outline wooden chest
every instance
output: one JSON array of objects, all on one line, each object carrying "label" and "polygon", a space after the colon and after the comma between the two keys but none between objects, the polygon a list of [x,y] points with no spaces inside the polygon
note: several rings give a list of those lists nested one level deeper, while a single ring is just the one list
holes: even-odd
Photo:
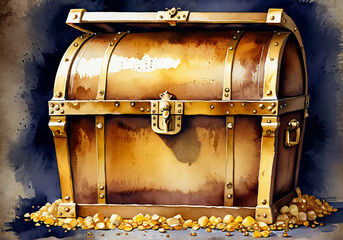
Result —
[{"label": "wooden chest", "polygon": [[271,9],[266,13],[211,13],[182,11],[176,8],[155,13],[87,12],[83,9],[71,10],[66,23],[86,33],[74,41],[63,56],[56,76],[53,99],[48,103],[51,119],[49,124],[54,136],[63,202],[59,209],[59,217],[87,216],[100,212],[108,216],[114,212],[126,217],[132,217],[140,212],[170,216],[180,213],[186,218],[195,218],[205,215],[223,216],[229,214],[245,216],[255,214],[256,219],[269,223],[273,222],[277,207],[293,197],[297,181],[302,140],[309,101],[304,48],[296,24],[280,9]]}]

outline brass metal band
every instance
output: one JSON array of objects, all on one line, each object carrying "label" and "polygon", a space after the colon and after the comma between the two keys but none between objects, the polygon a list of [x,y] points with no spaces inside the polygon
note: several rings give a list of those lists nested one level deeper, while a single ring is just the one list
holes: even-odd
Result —
[{"label": "brass metal band", "polygon": [[118,32],[113,38],[110,42],[108,47],[107,47],[106,51],[102,60],[101,70],[99,78],[97,95],[96,99],[99,100],[103,100],[105,99],[107,80],[108,72],[108,68],[110,61],[110,59],[115,48],[119,42],[127,33],[127,32],[124,33]]},{"label": "brass metal band", "polygon": [[275,169],[277,141],[278,139],[279,117],[276,116],[270,117],[263,116],[261,121],[262,129],[261,152],[259,177],[258,188],[258,199],[256,213],[256,220],[259,221],[265,220],[263,221],[273,222],[273,215],[272,210],[270,207],[272,204],[274,189]]},{"label": "brass metal band", "polygon": [[304,119],[302,123],[300,136],[300,140],[298,146],[296,158],[295,167],[294,183],[294,187],[295,189],[298,185],[299,172],[301,159],[301,151],[303,143],[303,140],[305,132],[306,119],[307,109],[305,109],[304,112]]},{"label": "brass metal band", "polygon": [[284,13],[283,9],[269,9],[266,23],[269,25],[281,26],[291,31],[295,36],[298,42],[302,55],[304,71],[305,82],[304,86],[306,96],[308,93],[308,79],[307,72],[306,59],[305,52],[301,36],[299,31],[296,25],[292,19],[285,13]]},{"label": "brass metal band", "polygon": [[92,31],[88,30],[77,25],[75,25],[81,23],[81,19],[82,19],[85,12],[87,12],[86,9],[71,9],[69,13],[67,18],[66,23],[71,26],[78,30],[82,31],[86,33],[92,33]]},{"label": "brass metal band", "polygon": [[[226,116],[235,115],[250,115],[271,116],[275,116],[289,112],[308,108],[309,96],[300,96],[298,97],[285,98],[280,100],[264,101],[241,101],[237,100],[225,101],[182,101],[178,100],[178,102],[183,102],[183,107],[184,107],[182,115],[209,115],[218,116],[222,115]],[[73,100],[55,101],[51,100],[49,103],[49,111],[51,116],[68,115],[102,115],[106,114],[117,115],[125,114],[146,115],[154,114],[149,110],[152,109],[151,103],[157,101],[141,100],[136,101],[130,100],[108,100],[104,101],[92,100]]]},{"label": "brass metal band", "polygon": [[263,100],[270,99],[277,99],[277,93],[279,80],[279,76],[282,57],[283,51],[287,40],[290,34],[286,32],[277,32],[273,34],[273,35],[271,40],[265,65],[264,83]]},{"label": "brass metal band", "polygon": [[225,185],[226,183],[224,194],[224,205],[227,206],[233,206],[234,200],[234,127],[235,125],[234,120],[234,116],[227,116],[226,119],[226,153],[225,174]]},{"label": "brass metal band", "polygon": [[95,118],[96,138],[97,160],[97,170],[98,192],[98,204],[106,204],[106,181],[105,154],[105,125],[104,116],[96,116]]},{"label": "brass metal band", "polygon": [[92,38],[92,35],[88,34],[83,34],[85,35],[80,36],[74,40],[74,41],[67,50],[64,55],[59,65],[55,80],[54,93],[52,100],[64,100],[65,98],[66,92],[66,88],[67,80],[69,79],[71,67],[76,56],[81,47],[85,42],[91,38]]},{"label": "brass metal band", "polygon": [[233,36],[230,42],[227,52],[225,62],[224,78],[223,87],[223,93],[222,100],[229,100],[231,99],[231,95],[232,89],[231,90],[232,82],[232,73],[236,48],[238,44],[240,39],[244,33],[243,31],[237,31]]},{"label": "brass metal band", "polygon": [[[54,138],[56,154],[57,161],[59,172],[61,191],[62,198],[62,202],[68,204],[74,204],[74,195],[72,175],[70,161],[70,157],[68,144],[68,140],[66,132],[66,116],[51,116],[50,119],[49,126],[53,134]],[[71,211],[71,209],[67,208],[59,212],[59,216],[64,217],[71,217],[75,216],[75,212]]]}]

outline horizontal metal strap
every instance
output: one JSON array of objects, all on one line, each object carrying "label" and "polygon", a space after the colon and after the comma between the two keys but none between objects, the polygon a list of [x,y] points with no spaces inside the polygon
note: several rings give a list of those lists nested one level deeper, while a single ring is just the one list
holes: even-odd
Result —
[{"label": "horizontal metal strap", "polygon": [[[253,115],[274,116],[303,109],[308,108],[309,98],[308,96],[301,96],[295,97],[271,101],[272,100],[260,101],[240,101],[236,100],[224,101],[206,101],[184,100],[186,101],[176,100],[184,103],[184,111],[179,115],[211,115],[215,116],[244,115]],[[114,115],[130,114],[137,115],[153,115],[158,113],[151,113],[151,104],[157,101],[141,100],[66,100],[62,101],[49,101],[49,111],[51,116],[76,115],[103,115],[107,114]]]}]

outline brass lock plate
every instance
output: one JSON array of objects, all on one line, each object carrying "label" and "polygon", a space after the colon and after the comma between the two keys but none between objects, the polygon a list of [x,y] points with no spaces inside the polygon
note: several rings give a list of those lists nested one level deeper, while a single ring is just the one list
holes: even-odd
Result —
[{"label": "brass lock plate", "polygon": [[174,96],[167,92],[160,94],[161,100],[151,102],[151,122],[153,131],[159,134],[172,135],[179,133],[181,129],[183,109],[183,101],[174,101],[170,99]]}]

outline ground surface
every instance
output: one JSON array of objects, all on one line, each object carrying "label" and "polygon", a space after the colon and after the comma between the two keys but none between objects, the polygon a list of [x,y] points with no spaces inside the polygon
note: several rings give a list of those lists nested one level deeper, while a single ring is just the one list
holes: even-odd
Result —
[{"label": "ground surface", "polygon": [[[26,222],[21,224],[19,239],[28,240],[38,239],[45,240],[53,240],[60,239],[69,240],[84,239],[88,240],[97,239],[105,240],[112,239],[125,239],[129,240],[144,239],[148,240],[163,239],[177,240],[190,239],[213,240],[236,239],[254,239],[251,232],[249,236],[244,236],[239,232],[233,232],[231,237],[226,236],[226,233],[219,230],[214,230],[210,233],[206,232],[204,228],[197,231],[190,230],[172,231],[167,231],[163,234],[153,230],[145,231],[140,231],[137,229],[125,235],[123,231],[115,229],[116,230],[85,230],[79,229],[65,233],[61,227],[53,227],[47,228],[44,224],[39,227],[35,227],[33,222]],[[297,240],[304,239],[333,240],[343,240],[343,203],[329,203],[334,207],[340,208],[338,212],[317,221],[322,222],[326,225],[324,226],[315,228],[307,227],[302,227],[295,229],[290,229],[288,238],[283,238],[283,231],[274,231],[268,239],[297,239]],[[196,232],[197,236],[189,236],[192,232]],[[22,224],[27,225],[27,229],[22,229]],[[120,232],[120,236],[116,234]],[[88,235],[89,232],[93,234]],[[14,226],[14,231],[16,231]]]}]

